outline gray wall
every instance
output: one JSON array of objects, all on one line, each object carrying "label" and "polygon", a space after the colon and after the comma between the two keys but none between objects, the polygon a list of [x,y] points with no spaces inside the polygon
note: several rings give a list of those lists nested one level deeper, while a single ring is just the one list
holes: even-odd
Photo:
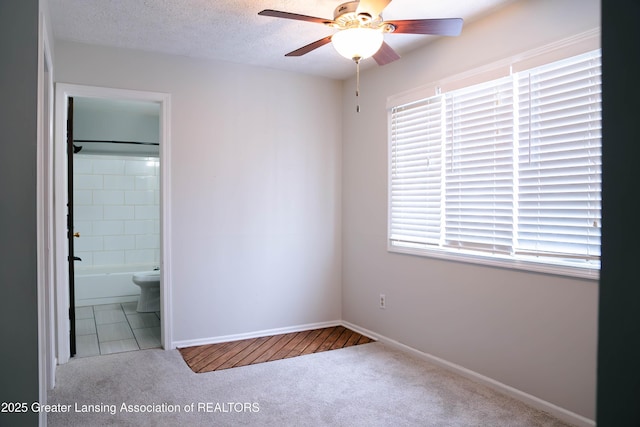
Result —
[{"label": "gray wall", "polygon": [[[402,59],[385,66],[368,68],[360,77],[360,114],[354,111],[355,78],[345,81],[343,93],[343,258],[342,291],[343,319],[423,352],[463,367],[590,419],[595,419],[596,367],[598,305],[598,281],[491,267],[387,252],[387,102],[388,98],[541,46],[598,28],[600,21],[598,0],[524,0],[514,2],[475,22],[466,22],[460,37],[442,38],[422,48],[403,55]],[[386,293],[386,310],[378,309],[378,295]]]},{"label": "gray wall", "polygon": [[[0,1],[0,91],[2,98],[0,105],[0,127],[1,131],[0,157],[0,339],[2,346],[0,353],[0,402],[26,402],[30,404],[38,399],[37,268],[36,229],[36,154],[37,140],[38,22],[39,0]],[[37,414],[14,414],[0,413],[0,425],[38,425]]]},{"label": "gray wall", "polygon": [[340,145],[341,129],[341,83],[334,80],[236,64],[58,41],[56,45],[56,80],[78,84],[171,93],[171,152],[168,158],[171,174],[171,267],[173,332],[175,345],[186,346],[227,336],[340,320],[341,311]]}]

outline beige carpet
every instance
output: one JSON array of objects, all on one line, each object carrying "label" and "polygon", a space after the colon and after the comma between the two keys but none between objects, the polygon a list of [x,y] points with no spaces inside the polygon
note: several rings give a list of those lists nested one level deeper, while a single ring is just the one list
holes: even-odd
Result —
[{"label": "beige carpet", "polygon": [[[48,413],[48,426],[162,426],[364,426],[461,426],[519,426],[567,426],[560,421],[519,401],[500,394],[487,387],[374,341],[369,344],[208,373],[196,374],[186,365],[179,352],[156,349],[77,359],[58,367],[56,388],[49,392],[49,404],[68,406],[70,412]],[[82,412],[84,407],[98,410]]]}]

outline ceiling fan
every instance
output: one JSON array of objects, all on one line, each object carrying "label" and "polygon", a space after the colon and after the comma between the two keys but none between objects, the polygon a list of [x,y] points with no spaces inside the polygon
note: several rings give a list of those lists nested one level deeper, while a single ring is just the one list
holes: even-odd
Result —
[{"label": "ceiling fan", "polygon": [[456,36],[460,34],[463,22],[462,18],[438,19],[421,19],[384,21],[380,14],[392,0],[362,0],[345,2],[335,9],[333,20],[269,9],[261,11],[258,15],[297,20],[323,24],[338,30],[337,32],[286,54],[285,56],[301,56],[331,42],[341,55],[353,60],[357,63],[361,60],[372,56],[378,65],[385,65],[400,58],[397,52],[383,40],[383,33],[396,33]]}]

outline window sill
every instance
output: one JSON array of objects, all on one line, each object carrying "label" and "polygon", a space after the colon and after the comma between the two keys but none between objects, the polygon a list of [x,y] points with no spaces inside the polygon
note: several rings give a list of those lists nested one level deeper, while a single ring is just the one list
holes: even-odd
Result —
[{"label": "window sill", "polygon": [[519,259],[470,253],[453,250],[430,248],[418,248],[396,245],[389,241],[387,250],[390,252],[404,254],[440,259],[451,261],[469,263],[487,266],[537,273],[542,273],[574,278],[587,279],[595,281],[599,280],[600,268],[592,268],[539,262],[526,259]]}]

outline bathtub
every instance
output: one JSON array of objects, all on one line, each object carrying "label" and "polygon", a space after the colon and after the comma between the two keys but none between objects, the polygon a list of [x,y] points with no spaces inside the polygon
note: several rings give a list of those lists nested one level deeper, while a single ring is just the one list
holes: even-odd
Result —
[{"label": "bathtub", "polygon": [[75,281],[75,306],[82,306],[128,302],[136,302],[140,293],[140,287],[136,286],[132,281],[132,276],[135,272],[152,270],[158,265],[142,264],[137,265],[76,267],[74,279]]}]

